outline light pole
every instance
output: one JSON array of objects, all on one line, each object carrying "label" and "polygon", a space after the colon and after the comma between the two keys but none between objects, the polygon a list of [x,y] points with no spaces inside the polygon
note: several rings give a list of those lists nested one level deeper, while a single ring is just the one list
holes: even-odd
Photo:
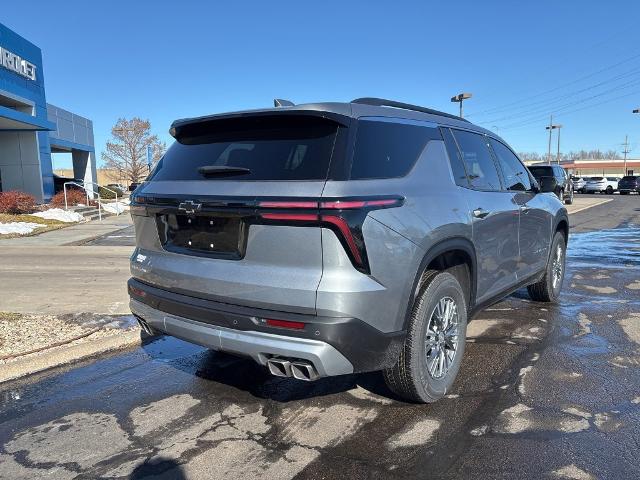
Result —
[{"label": "light pole", "polygon": [[[625,153],[624,170],[624,174],[626,177],[627,173],[627,167],[626,156],[628,148],[628,144],[626,148],[625,146]],[[640,114],[640,108],[637,108],[633,110],[632,113],[639,114]],[[625,143],[628,143],[628,141],[629,140],[625,139]]]},{"label": "light pole", "polygon": [[455,103],[459,103],[459,115],[462,119],[463,117],[463,101],[468,99],[472,97],[472,93],[461,93],[457,95],[456,95],[451,98],[451,102]]},{"label": "light pole", "polygon": [[[550,123],[549,125],[545,127],[549,131],[548,148],[548,156],[547,158],[549,166],[551,163],[551,148],[552,134],[552,130],[561,128],[563,126],[561,125],[554,125],[553,122],[553,118],[551,114],[550,119]],[[558,139],[558,161],[559,159],[559,137]]]},{"label": "light pole", "polygon": [[562,124],[558,124],[555,126],[558,130],[557,145],[557,163],[559,166],[560,162],[560,137],[561,129],[563,125]]}]

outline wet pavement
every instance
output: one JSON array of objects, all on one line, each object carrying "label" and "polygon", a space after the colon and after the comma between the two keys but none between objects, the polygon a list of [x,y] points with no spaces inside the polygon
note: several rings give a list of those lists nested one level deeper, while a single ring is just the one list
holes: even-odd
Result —
[{"label": "wet pavement", "polygon": [[[480,314],[469,325],[469,340],[461,370],[450,395],[433,405],[409,405],[392,397],[377,374],[343,376],[310,383],[272,377],[250,361],[215,353],[165,336],[134,350],[0,385],[0,478],[190,478],[497,478],[640,479],[640,230],[636,212],[614,221],[612,212],[592,221],[573,218],[585,231],[608,225],[621,227],[571,235],[567,277],[559,306],[530,302],[525,289]],[[640,198],[636,207],[626,199],[629,212],[640,211]]]}]

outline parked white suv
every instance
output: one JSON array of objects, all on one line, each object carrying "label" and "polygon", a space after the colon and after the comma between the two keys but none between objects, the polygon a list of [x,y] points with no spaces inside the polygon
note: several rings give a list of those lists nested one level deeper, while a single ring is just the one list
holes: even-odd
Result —
[{"label": "parked white suv", "polygon": [[587,193],[602,193],[613,194],[618,188],[618,183],[619,179],[614,177],[592,177],[587,180],[583,190]]}]

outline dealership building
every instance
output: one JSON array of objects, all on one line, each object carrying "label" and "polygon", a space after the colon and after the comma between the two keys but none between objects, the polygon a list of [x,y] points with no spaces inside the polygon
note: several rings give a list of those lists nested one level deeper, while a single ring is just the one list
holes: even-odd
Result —
[{"label": "dealership building", "polygon": [[0,191],[19,190],[33,195],[39,201],[48,201],[54,193],[54,186],[52,166],[52,155],[59,153],[70,153],[73,163],[73,171],[75,179],[81,179],[89,186],[96,181],[96,164],[92,121],[46,102],[45,83],[41,49],[0,23]]}]

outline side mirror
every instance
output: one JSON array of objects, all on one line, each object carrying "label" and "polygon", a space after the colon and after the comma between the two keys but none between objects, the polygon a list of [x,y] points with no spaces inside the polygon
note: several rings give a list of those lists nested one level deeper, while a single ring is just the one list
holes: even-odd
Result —
[{"label": "side mirror", "polygon": [[540,177],[538,180],[539,188],[539,192],[544,193],[550,193],[555,192],[556,188],[557,188],[558,184],[557,180],[553,177]]}]

